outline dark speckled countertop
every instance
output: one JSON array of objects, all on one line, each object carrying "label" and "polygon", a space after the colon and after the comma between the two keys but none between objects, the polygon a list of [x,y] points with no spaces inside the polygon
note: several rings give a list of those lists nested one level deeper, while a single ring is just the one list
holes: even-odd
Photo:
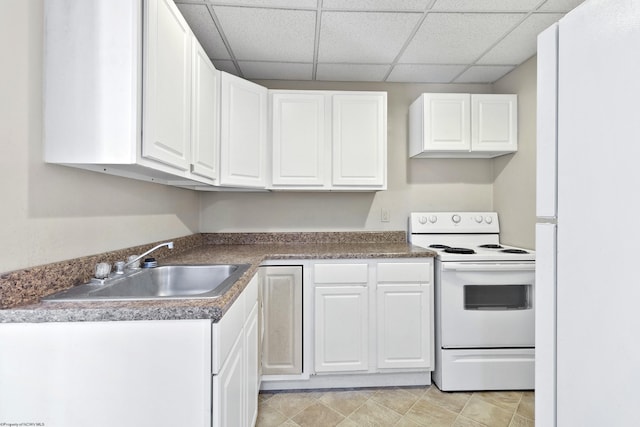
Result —
[{"label": "dark speckled countertop", "polygon": [[[190,247],[158,259],[161,264],[191,264],[246,263],[251,265],[247,272],[221,297],[214,299],[198,299],[154,301],[72,302],[33,302],[0,310],[0,322],[41,322],[159,320],[192,319],[210,319],[215,322],[219,320],[255,274],[262,263],[269,260],[360,259],[434,257],[435,252],[410,245],[404,241],[404,232],[384,232],[375,234],[371,233],[333,233],[327,238],[304,239],[299,236],[319,233],[287,233],[217,234],[201,235],[200,239]],[[250,240],[239,236],[253,236]],[[363,234],[369,238],[357,238]],[[330,233],[321,233],[325,237]]]}]

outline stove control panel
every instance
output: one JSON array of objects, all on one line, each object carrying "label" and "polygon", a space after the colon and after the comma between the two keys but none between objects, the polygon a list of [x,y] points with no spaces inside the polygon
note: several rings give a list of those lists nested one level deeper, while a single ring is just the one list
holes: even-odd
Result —
[{"label": "stove control panel", "polygon": [[410,214],[409,223],[409,234],[429,233],[499,233],[499,227],[498,214],[495,212],[415,212]]}]

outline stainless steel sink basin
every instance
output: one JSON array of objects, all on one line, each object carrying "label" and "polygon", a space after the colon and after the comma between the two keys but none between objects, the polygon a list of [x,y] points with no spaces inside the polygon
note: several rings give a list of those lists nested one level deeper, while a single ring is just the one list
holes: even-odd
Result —
[{"label": "stainless steel sink basin", "polygon": [[145,269],[128,274],[121,278],[110,279],[105,284],[95,283],[87,283],[43,298],[43,301],[102,301],[125,300],[148,300],[217,298],[229,289],[249,268],[249,264],[214,264],[210,265],[171,265]]}]

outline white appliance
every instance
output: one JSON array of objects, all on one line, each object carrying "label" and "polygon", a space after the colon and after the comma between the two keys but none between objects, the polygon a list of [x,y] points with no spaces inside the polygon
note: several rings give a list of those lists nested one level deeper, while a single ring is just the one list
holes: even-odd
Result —
[{"label": "white appliance", "polygon": [[640,159],[640,2],[636,0],[588,0],[538,37],[537,217],[536,240],[537,259],[536,282],[536,424],[544,426],[638,426],[637,400],[640,377],[640,323],[637,244],[640,239],[640,227],[635,213],[639,208]]},{"label": "white appliance", "polygon": [[412,244],[438,251],[435,263],[435,366],[432,379],[442,391],[534,389],[534,306],[535,252],[500,244],[498,215],[494,212],[417,212],[411,214],[409,221],[409,235]]}]

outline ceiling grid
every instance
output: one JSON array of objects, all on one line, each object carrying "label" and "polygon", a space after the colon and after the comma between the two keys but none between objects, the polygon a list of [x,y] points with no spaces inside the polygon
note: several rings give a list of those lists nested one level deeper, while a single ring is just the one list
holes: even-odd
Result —
[{"label": "ceiling grid", "polygon": [[216,67],[249,79],[353,81],[425,83],[493,83],[535,54],[538,34],[584,0],[268,0],[175,0],[178,6]]}]

